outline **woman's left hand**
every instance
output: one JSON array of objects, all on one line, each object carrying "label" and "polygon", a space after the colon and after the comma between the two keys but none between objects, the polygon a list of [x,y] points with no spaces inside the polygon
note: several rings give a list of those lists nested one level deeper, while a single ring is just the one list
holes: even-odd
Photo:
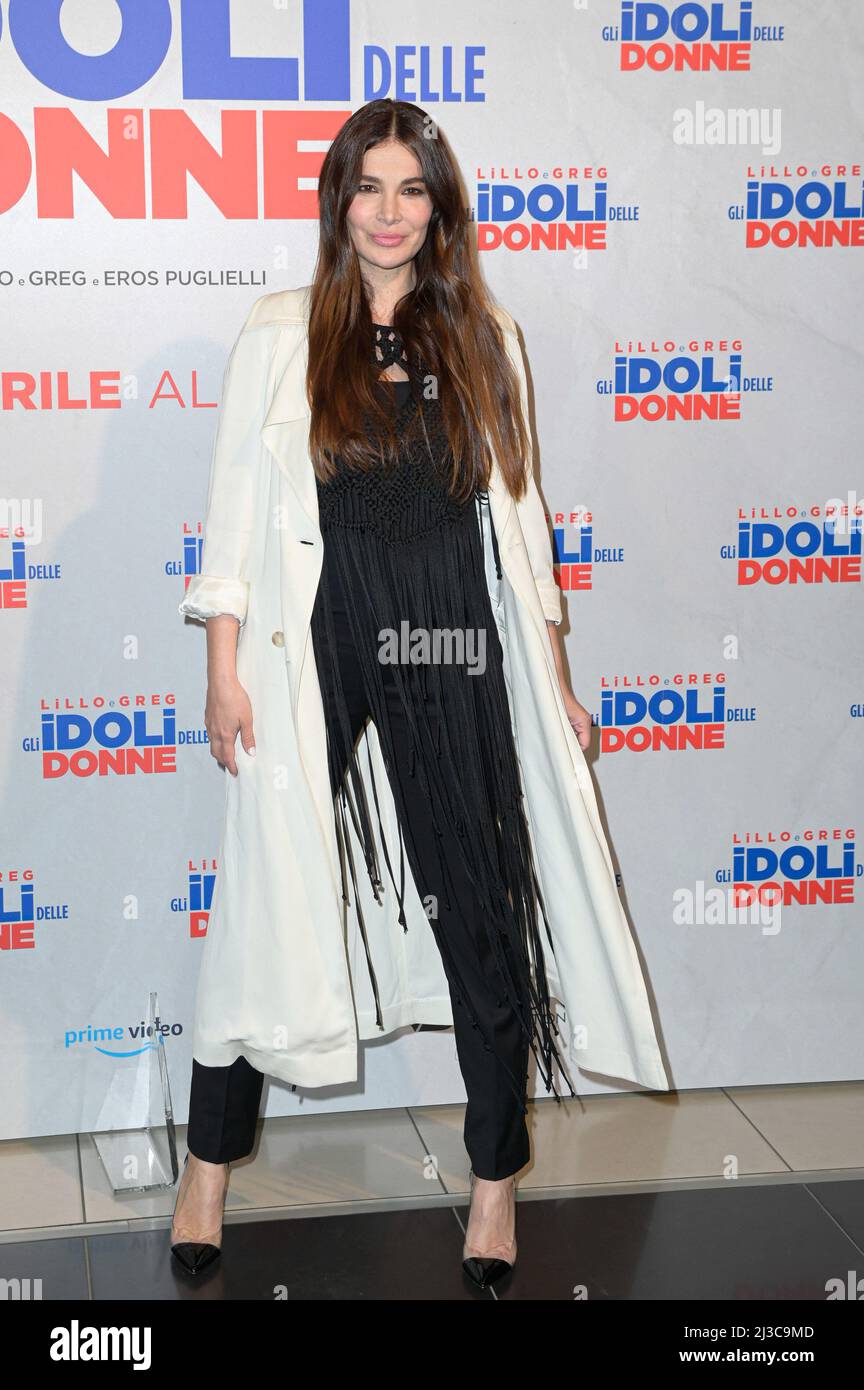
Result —
[{"label": "woman's left hand", "polygon": [[591,715],[576,698],[570,687],[564,659],[563,640],[558,626],[555,620],[547,618],[547,629],[550,641],[559,685],[569,722],[577,736],[581,748],[584,752],[590,746],[592,724]]},{"label": "woman's left hand", "polygon": [[590,746],[592,725],[591,715],[577,699],[568,685],[562,682],[561,687],[562,696],[569,721],[577,736],[580,746],[584,752]]}]

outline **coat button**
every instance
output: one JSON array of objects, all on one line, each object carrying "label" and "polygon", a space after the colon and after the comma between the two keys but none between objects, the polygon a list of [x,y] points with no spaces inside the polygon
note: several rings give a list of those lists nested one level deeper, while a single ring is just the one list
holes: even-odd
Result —
[{"label": "coat button", "polygon": [[283,647],[285,639],[282,631],[277,630],[272,635],[271,640],[273,644],[278,647]]}]

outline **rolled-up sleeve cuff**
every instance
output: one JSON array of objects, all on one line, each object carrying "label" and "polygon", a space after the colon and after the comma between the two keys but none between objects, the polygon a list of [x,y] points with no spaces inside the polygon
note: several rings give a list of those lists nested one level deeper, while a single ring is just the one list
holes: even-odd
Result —
[{"label": "rolled-up sleeve cuff", "polygon": [[178,606],[179,613],[204,621],[208,618],[224,615],[234,616],[242,628],[247,616],[249,586],[247,582],[197,574],[190,579],[184,598]]},{"label": "rolled-up sleeve cuff", "polygon": [[561,622],[563,615],[560,593],[553,579],[550,585],[538,586],[542,606],[545,618],[559,626]]}]

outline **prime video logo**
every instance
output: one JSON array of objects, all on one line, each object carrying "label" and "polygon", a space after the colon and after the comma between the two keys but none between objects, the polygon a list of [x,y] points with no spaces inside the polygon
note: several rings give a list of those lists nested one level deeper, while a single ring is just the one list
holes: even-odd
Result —
[{"label": "prime video logo", "polygon": [[[164,1045],[164,1038],[169,1035],[180,1036],[183,1030],[181,1023],[158,1025],[155,1037],[153,1026],[141,1021],[138,1025],[101,1027],[89,1025],[85,1028],[67,1030],[64,1036],[64,1047],[68,1049],[85,1044],[92,1045],[94,1050],[112,1058],[123,1059],[139,1055],[149,1050],[155,1050]],[[130,1048],[120,1049],[103,1045],[112,1042],[120,1042],[127,1038],[140,1041],[140,1045]]]},{"label": "prime video logo", "polygon": [[150,1369],[151,1364],[151,1329],[147,1327],[107,1327],[81,1326],[76,1319],[68,1327],[58,1326],[51,1329],[50,1356],[53,1361],[132,1361],[134,1370]]}]

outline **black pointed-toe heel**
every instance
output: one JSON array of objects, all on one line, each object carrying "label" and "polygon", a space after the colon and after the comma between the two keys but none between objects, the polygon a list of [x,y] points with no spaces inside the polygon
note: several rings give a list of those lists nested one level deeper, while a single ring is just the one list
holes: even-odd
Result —
[{"label": "black pointed-toe heel", "polygon": [[[502,1254],[484,1253],[468,1247],[467,1242],[463,1245],[463,1270],[480,1288],[488,1287],[510,1272],[515,1265],[517,1246],[515,1235],[510,1242],[498,1245],[492,1248]],[[472,1169],[470,1173],[470,1185],[472,1196],[475,1176]],[[514,1174],[511,1180],[515,1199],[516,1178]]]},{"label": "black pointed-toe heel", "polygon": [[[215,1262],[221,1254],[221,1246],[211,1241],[196,1242],[181,1241],[171,1244],[171,1253],[185,1271],[191,1274],[198,1274]],[[221,1226],[218,1231],[212,1233],[214,1240],[217,1236],[221,1239]],[[188,1164],[188,1151],[184,1163],[184,1170]],[[225,1190],[228,1185],[228,1172],[226,1171]],[[177,1213],[175,1205],[175,1219]]]}]

